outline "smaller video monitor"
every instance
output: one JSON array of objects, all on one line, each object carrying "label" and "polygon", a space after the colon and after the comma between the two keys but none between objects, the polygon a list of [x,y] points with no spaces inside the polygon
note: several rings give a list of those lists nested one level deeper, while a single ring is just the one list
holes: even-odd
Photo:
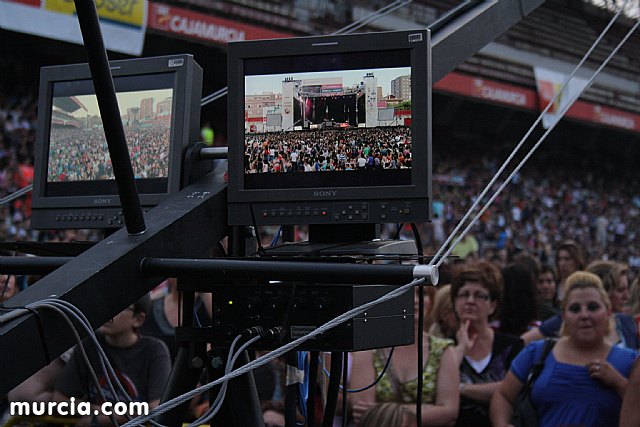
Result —
[{"label": "smaller video monitor", "polygon": [[[32,227],[38,229],[90,228],[120,228],[123,224],[123,217],[99,108],[88,64],[43,67],[41,71],[38,124],[36,137]],[[202,70],[189,54],[109,62],[134,175],[142,207],[148,209],[156,205],[170,194],[178,191],[182,185],[183,154],[188,146],[197,142],[200,117],[199,101],[201,96]]]}]

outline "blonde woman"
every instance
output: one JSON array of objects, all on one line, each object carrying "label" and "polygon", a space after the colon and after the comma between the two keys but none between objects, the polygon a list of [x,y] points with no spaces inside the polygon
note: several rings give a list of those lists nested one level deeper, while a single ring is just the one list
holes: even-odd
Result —
[{"label": "blonde woman", "polygon": [[[592,273],[578,271],[568,276],[565,286],[565,297],[562,303],[562,313],[563,325],[560,338],[545,360],[543,370],[533,385],[531,399],[536,410],[540,427],[573,425],[583,427],[614,426],[618,425],[621,402],[634,361],[638,353],[634,350],[612,346],[606,339],[610,332],[611,303],[599,277]],[[495,427],[508,426],[513,412],[513,403],[524,384],[531,369],[541,358],[544,341],[536,341],[525,348],[512,363],[510,370],[491,400],[491,420]]]}]

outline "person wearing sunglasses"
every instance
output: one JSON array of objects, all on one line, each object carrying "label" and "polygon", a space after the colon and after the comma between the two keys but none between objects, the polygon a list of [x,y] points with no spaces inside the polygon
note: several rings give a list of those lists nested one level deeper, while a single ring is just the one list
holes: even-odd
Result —
[{"label": "person wearing sunglasses", "polygon": [[523,343],[518,337],[494,331],[490,324],[490,320],[497,315],[502,298],[503,282],[500,271],[491,264],[481,261],[467,266],[452,280],[451,291],[451,300],[460,325],[456,337],[457,344],[455,349],[460,371],[460,406],[456,425],[477,427],[490,426],[488,405],[492,395],[505,375],[512,360],[523,347]]},{"label": "person wearing sunglasses", "polygon": [[[533,385],[530,396],[541,427],[552,426],[577,426],[590,427],[618,425],[621,402],[634,361],[638,355],[637,351],[613,345],[606,339],[610,332],[611,302],[600,278],[593,273],[578,271],[568,277],[565,286],[565,297],[562,303],[562,313],[563,325],[559,339],[544,361],[544,367]],[[542,356],[544,341],[537,341],[528,345],[513,362],[509,372],[491,401],[491,419],[495,427],[508,426],[513,412],[513,403],[527,380],[528,374]]]}]

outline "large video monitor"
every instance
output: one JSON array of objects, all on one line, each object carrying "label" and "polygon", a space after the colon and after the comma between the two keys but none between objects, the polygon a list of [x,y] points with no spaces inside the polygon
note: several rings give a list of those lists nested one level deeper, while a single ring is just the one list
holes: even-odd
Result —
[{"label": "large video monitor", "polygon": [[[119,197],[88,63],[41,68],[38,123],[35,147],[35,167],[31,225],[35,229],[97,228],[119,228],[124,224]],[[178,191],[182,185],[183,154],[188,146],[197,142],[200,120],[200,102],[202,86],[202,71],[191,55],[175,55],[162,57],[112,61],[110,65],[131,161],[142,207],[146,210],[156,205],[170,194]]]},{"label": "large video monitor", "polygon": [[234,225],[323,224],[333,225],[362,223],[421,222],[429,219],[431,187],[431,122],[430,35],[428,30],[238,42],[230,43],[228,49],[229,117],[229,222]]}]

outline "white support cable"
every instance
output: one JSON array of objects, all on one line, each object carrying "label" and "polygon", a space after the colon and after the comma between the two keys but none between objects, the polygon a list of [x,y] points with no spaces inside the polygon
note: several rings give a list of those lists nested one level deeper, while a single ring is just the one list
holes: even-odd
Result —
[{"label": "white support cable", "polygon": [[382,296],[374,300],[349,310],[324,324],[311,332],[268,353],[214,381],[199,387],[193,390],[166,402],[153,409],[148,415],[140,416],[122,425],[122,427],[129,427],[141,425],[160,414],[170,410],[197,395],[217,385],[241,375],[261,366],[293,349],[306,341],[331,329],[349,320],[376,305],[397,297],[409,291],[415,286],[424,282],[424,279],[415,279],[409,283],[397,288]]},{"label": "white support cable", "polygon": [[0,205],[4,205],[28,193],[28,192],[32,191],[33,187],[33,183],[28,185],[0,199]]},{"label": "white support cable", "polygon": [[495,199],[510,182],[514,175],[518,172],[558,123],[563,116],[584,91],[592,84],[595,78],[608,63],[612,57],[616,54],[621,47],[636,30],[640,24],[639,19],[594,73],[588,81],[585,87],[571,99],[567,105],[559,112],[559,119],[554,122],[541,137],[496,191],[492,197],[487,202],[458,237],[453,244],[436,264],[436,268],[440,266],[458,243],[468,232],[473,225],[493,202]]},{"label": "white support cable", "polygon": [[375,11],[368,15],[363,17],[330,34],[333,35],[347,34],[360,28],[376,20],[381,17],[385,16],[394,11],[412,2],[412,0],[397,0]]},{"label": "white support cable", "polygon": [[[622,12],[622,8],[611,20],[598,37],[576,66],[564,81],[559,90],[543,110],[524,136],[516,146],[508,157],[468,210],[456,227],[450,234],[437,252],[431,260],[428,265],[436,264],[439,267],[441,263],[438,258],[451,242],[465,222],[497,180],[540,122],[544,116],[562,94],[569,82],[588,58],[620,15]],[[457,239],[443,258],[444,259],[458,243],[467,231]]]},{"label": "white support cable", "polygon": [[[368,20],[363,26],[394,11],[403,6],[412,2],[412,0],[397,0],[392,3],[354,22],[331,34],[332,35],[347,34],[356,29],[360,28],[362,26],[359,26],[352,28],[351,27],[363,21]],[[206,96],[201,99],[201,107],[202,107],[223,97],[228,95],[228,86],[216,91]],[[387,11],[380,13],[383,9]]]}]

